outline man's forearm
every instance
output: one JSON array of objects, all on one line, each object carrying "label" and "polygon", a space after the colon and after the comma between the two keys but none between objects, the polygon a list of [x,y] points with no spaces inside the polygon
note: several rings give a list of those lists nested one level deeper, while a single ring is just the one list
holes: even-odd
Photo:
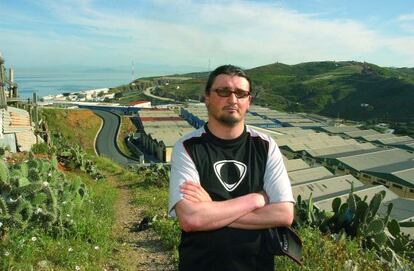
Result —
[{"label": "man's forearm", "polygon": [[258,208],[240,217],[229,225],[229,227],[244,229],[260,229],[269,228],[277,226],[288,226],[292,224],[293,220],[293,204],[289,202],[283,202],[281,203],[276,203],[268,204],[261,208]]},{"label": "man's forearm", "polygon": [[261,194],[253,193],[244,196],[224,201],[195,202],[184,199],[177,203],[176,208],[177,215],[181,226],[184,231],[200,231],[213,230],[227,226],[242,216],[247,214],[258,208],[264,206],[265,200]]}]

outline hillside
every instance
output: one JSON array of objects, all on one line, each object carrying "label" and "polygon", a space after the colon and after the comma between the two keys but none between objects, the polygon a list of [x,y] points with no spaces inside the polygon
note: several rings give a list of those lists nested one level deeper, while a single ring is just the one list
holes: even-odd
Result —
[{"label": "hillside", "polygon": [[[143,167],[124,169],[109,159],[95,156],[93,151],[88,155],[83,150],[93,150],[94,138],[99,126],[99,118],[86,110],[44,109],[42,113],[43,119],[48,125],[53,144],[51,148],[45,144],[37,144],[32,154],[22,153],[13,155],[8,153],[1,159],[0,202],[0,270],[176,270],[179,243],[181,231],[177,221],[167,218],[169,167],[161,164]],[[334,223],[327,225],[340,226],[332,219],[340,216],[321,212],[313,206],[312,200],[302,200],[298,197],[295,209],[295,226],[303,242],[303,267],[284,257],[276,257],[276,266],[278,270],[394,270],[398,264],[401,270],[413,270],[412,255],[407,253],[405,258],[398,257],[402,262],[395,262],[392,254],[383,254],[365,248],[373,248],[360,237],[354,238],[343,233],[322,231],[321,223],[328,219]],[[386,223],[377,215],[369,225],[361,225],[361,230],[367,230],[367,239],[382,243]],[[387,224],[388,231],[398,240],[387,244],[387,249],[398,249],[399,256],[405,251],[413,252],[411,240],[400,234],[400,230]],[[22,207],[13,208],[16,201]],[[376,208],[372,202],[366,207]],[[15,196],[15,201],[6,200]],[[373,214],[372,209],[365,214]],[[32,191],[29,187],[41,190]],[[366,205],[356,204],[362,208]],[[125,130],[131,125],[127,124]],[[337,211],[345,208],[339,207]]]},{"label": "hillside", "polygon": [[[393,68],[381,67],[373,64],[350,61],[338,62],[313,62],[290,65],[278,63],[262,66],[247,70],[253,81],[253,86],[256,96],[253,103],[279,110],[294,112],[302,111],[318,113],[329,116],[357,120],[366,120],[371,119],[409,121],[414,119],[414,107],[410,104],[414,99],[414,68]],[[200,99],[203,94],[203,90],[208,73],[191,73],[180,75],[172,75],[166,80],[161,77],[146,78],[162,84],[155,92],[161,96],[175,97],[179,100],[190,99]],[[192,79],[183,80],[186,76]],[[178,80],[171,80],[175,76]],[[168,85],[164,84],[168,80]],[[138,79],[137,82],[144,79]]]}]

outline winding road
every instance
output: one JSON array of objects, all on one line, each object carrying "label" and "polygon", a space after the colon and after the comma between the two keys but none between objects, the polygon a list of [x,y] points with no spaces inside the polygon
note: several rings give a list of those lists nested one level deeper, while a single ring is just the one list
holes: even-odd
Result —
[{"label": "winding road", "polygon": [[115,162],[125,167],[138,163],[138,161],[130,158],[121,153],[117,145],[116,140],[118,132],[120,125],[120,116],[114,113],[108,111],[100,110],[92,110],[95,114],[99,116],[103,121],[103,125],[97,137],[96,142],[96,148],[99,155],[105,156],[109,158]]},{"label": "winding road", "polygon": [[143,91],[144,95],[149,96],[147,97],[152,97],[152,98],[164,101],[168,101],[175,102],[175,100],[174,99],[158,96],[155,95],[150,92],[154,89],[154,87],[150,87],[148,88],[147,88]]}]

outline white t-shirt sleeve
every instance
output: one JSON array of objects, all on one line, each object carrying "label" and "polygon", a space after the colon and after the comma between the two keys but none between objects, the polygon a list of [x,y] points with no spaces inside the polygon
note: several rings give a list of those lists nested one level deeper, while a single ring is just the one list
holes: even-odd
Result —
[{"label": "white t-shirt sleeve", "polygon": [[273,139],[269,137],[269,149],[268,156],[264,178],[264,190],[268,196],[270,203],[285,202],[295,202],[293,195],[289,178],[284,164],[282,155],[278,147]]},{"label": "white t-shirt sleeve", "polygon": [[186,181],[192,181],[200,184],[199,176],[198,172],[193,161],[185,149],[183,145],[183,141],[179,140],[174,146],[171,161],[171,167],[169,187],[169,200],[168,215],[172,217],[176,217],[175,206],[183,197],[182,193],[180,191],[180,185]]}]

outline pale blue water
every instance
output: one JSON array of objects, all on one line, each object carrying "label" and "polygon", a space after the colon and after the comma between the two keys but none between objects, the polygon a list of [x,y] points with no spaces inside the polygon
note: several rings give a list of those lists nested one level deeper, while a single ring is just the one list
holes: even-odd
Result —
[{"label": "pale blue water", "polygon": [[42,97],[65,92],[75,92],[83,90],[114,87],[130,83],[137,78],[149,76],[157,76],[171,74],[181,74],[190,72],[205,71],[203,67],[183,65],[166,65],[139,63],[135,63],[134,70],[134,76],[132,76],[131,67],[98,68],[94,67],[74,67],[70,66],[66,67],[61,66],[44,68],[14,68],[14,80],[18,85],[18,89],[20,98],[25,99],[33,97],[33,92],[37,93],[38,97]]},{"label": "pale blue water", "polygon": [[130,83],[137,78],[149,76],[157,76],[171,74],[181,74],[189,72],[205,71],[205,69],[194,66],[181,66],[135,63],[134,71],[134,76],[132,76],[131,67],[102,68],[90,67],[64,67],[60,66],[55,68],[50,67],[46,68],[14,68],[14,80],[18,85],[19,96],[23,99],[31,98],[35,91],[39,97],[67,92],[77,92],[82,90],[86,90],[100,88],[109,88]]},{"label": "pale blue water", "polygon": [[39,97],[66,92],[74,92],[91,89],[113,87],[130,83],[132,78],[130,71],[89,71],[84,72],[40,71],[30,71],[18,72],[16,69],[15,74],[15,81],[18,85],[19,96],[23,99],[31,98],[35,91]]}]

